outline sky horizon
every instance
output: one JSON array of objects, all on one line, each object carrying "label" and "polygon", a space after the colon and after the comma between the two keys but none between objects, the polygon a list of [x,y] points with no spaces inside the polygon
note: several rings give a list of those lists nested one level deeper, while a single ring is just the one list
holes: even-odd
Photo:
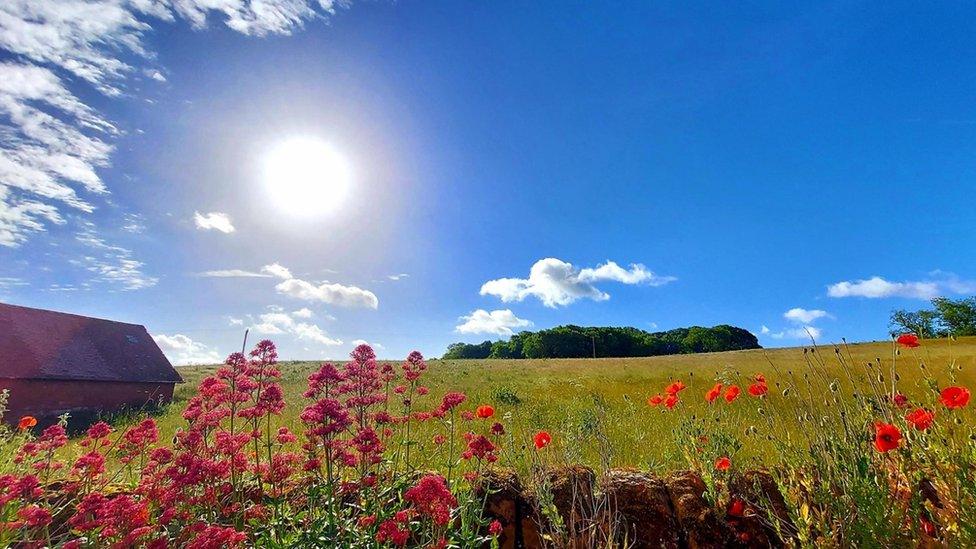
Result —
[{"label": "sky horizon", "polygon": [[976,254],[966,252],[976,225],[976,89],[972,7],[894,3],[880,7],[848,2],[811,6],[695,4],[603,6],[571,4],[555,9],[518,3],[376,3],[270,0],[260,4],[118,0],[9,0],[0,9],[0,301],[144,324],[173,363],[214,362],[239,349],[244,331],[277,342],[283,359],[343,359],[358,342],[369,342],[383,358],[402,358],[415,349],[435,358],[453,341],[476,342],[559,325],[632,326],[650,331],[728,323],[752,331],[764,347],[803,345],[811,332],[820,343],[885,339],[892,308],[922,309],[932,297],[976,295]]}]

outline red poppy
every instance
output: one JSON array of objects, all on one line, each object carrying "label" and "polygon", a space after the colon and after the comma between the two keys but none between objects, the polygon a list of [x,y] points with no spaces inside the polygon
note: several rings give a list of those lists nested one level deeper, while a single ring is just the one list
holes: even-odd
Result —
[{"label": "red poppy", "polygon": [[669,385],[665,388],[665,392],[669,395],[676,395],[682,390],[686,388],[686,386],[683,382],[679,381],[675,381]]},{"label": "red poppy", "polygon": [[740,517],[744,515],[745,509],[745,503],[741,499],[735,498],[730,501],[727,510],[727,515],[734,517]]},{"label": "red poppy", "polygon": [[897,343],[903,347],[908,348],[915,348],[920,346],[919,339],[917,335],[909,333],[899,335],[897,339]]},{"label": "red poppy", "polygon": [[768,391],[768,387],[765,382],[757,382],[750,385],[748,389],[749,393],[753,396],[758,397],[765,395]]},{"label": "red poppy", "polygon": [[965,407],[969,403],[970,397],[970,391],[966,388],[958,386],[946,387],[941,393],[940,400],[947,408],[953,409]]},{"label": "red poppy", "polygon": [[671,394],[666,398],[663,405],[669,409],[673,409],[679,401],[677,394]]},{"label": "red poppy", "polygon": [[537,449],[541,449],[549,445],[552,441],[552,437],[548,432],[544,431],[540,431],[535,434],[534,439],[534,444]]},{"label": "red poppy", "polygon": [[662,395],[658,394],[650,397],[647,401],[648,405],[655,407],[659,405],[663,402],[664,398]]},{"label": "red poppy", "polygon": [[741,389],[736,385],[731,385],[727,390],[724,397],[728,403],[732,403],[741,393]]},{"label": "red poppy", "polygon": [[720,383],[716,383],[705,395],[705,400],[710,404],[716,400],[720,395],[724,386]]},{"label": "red poppy", "polygon": [[897,408],[904,408],[908,406],[908,398],[904,395],[900,393],[896,393],[892,398],[893,402]]},{"label": "red poppy", "polygon": [[37,425],[37,419],[31,416],[25,416],[20,419],[18,426],[18,429],[22,431],[28,430]]},{"label": "red poppy", "polygon": [[934,420],[935,416],[934,412],[921,408],[916,408],[905,416],[906,421],[913,425],[916,430],[926,430],[930,428]]},{"label": "red poppy", "polygon": [[476,410],[476,415],[478,418],[485,419],[492,417],[494,415],[495,411],[493,407],[489,405],[480,405]]},{"label": "red poppy", "polygon": [[902,434],[898,428],[894,425],[882,422],[875,422],[875,433],[874,446],[880,452],[887,452],[896,448],[899,446]]},{"label": "red poppy", "polygon": [[935,537],[937,532],[934,524],[926,517],[923,514],[920,518],[921,529],[924,534],[929,537]]},{"label": "red poppy", "polygon": [[715,469],[719,471],[726,471],[730,468],[731,464],[730,458],[723,456],[718,459],[715,463]]}]

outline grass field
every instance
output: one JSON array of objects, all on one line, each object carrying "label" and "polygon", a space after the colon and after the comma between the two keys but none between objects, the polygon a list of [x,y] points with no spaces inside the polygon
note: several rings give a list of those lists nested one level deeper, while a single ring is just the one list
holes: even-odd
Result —
[{"label": "grass field", "polygon": [[[805,392],[825,407],[834,405],[828,383],[835,378],[848,393],[891,382],[892,363],[899,380],[897,389],[919,403],[933,400],[930,390],[926,391],[925,373],[945,386],[951,377],[964,386],[976,386],[976,337],[953,340],[932,340],[913,350],[900,349],[889,341],[838,346],[805,347],[622,359],[472,360],[432,360],[425,381],[432,391],[417,404],[433,408],[446,391],[462,391],[469,396],[464,408],[472,410],[479,404],[492,404],[514,434],[517,444],[527,444],[531,433],[541,428],[551,431],[563,460],[597,467],[630,466],[654,469],[672,469],[688,465],[685,443],[692,418],[714,421],[708,430],[713,434],[724,432],[742,442],[735,458],[741,463],[761,463],[770,446],[772,433],[802,442],[806,427],[783,391]],[[301,433],[300,414],[307,376],[318,363],[282,363],[282,383],[288,404],[280,422]],[[158,418],[164,441],[185,423],[179,415],[201,378],[214,372],[216,367],[199,366],[179,368],[186,382],[177,388],[174,403]],[[674,379],[688,384],[680,404],[673,410],[649,406],[646,401]],[[702,395],[718,381],[739,384],[744,394],[731,406],[721,400],[708,406]],[[761,403],[744,392],[754,374],[762,373],[768,378],[770,393]],[[432,445],[421,454],[430,457],[430,467],[438,467],[442,458]],[[767,436],[744,436],[751,425]],[[509,464],[521,465],[516,447]]]}]

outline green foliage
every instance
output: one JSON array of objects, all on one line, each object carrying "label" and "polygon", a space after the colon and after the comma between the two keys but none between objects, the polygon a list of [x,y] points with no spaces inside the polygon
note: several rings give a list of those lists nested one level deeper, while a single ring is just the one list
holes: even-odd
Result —
[{"label": "green foliage", "polygon": [[495,358],[503,359],[576,358],[594,358],[638,357],[751,349],[760,348],[757,338],[747,330],[729,325],[720,325],[710,328],[696,326],[653,333],[631,327],[583,327],[572,325],[566,325],[536,332],[522,332],[513,336],[507,341],[485,342],[478,344],[455,343],[449,346],[444,359],[472,359]]},{"label": "green foliage", "polygon": [[976,335],[976,296],[965,299],[955,300],[943,297],[934,298],[931,302],[934,309],[925,309],[916,311],[900,310],[893,310],[890,317],[891,335],[897,335],[903,333],[913,333],[922,338],[932,338],[950,335],[956,337]]}]

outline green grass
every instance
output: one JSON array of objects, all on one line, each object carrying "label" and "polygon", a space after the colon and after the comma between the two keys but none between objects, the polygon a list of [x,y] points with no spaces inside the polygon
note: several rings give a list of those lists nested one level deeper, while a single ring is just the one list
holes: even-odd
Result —
[{"label": "green grass", "polygon": [[[498,416],[514,435],[514,447],[506,449],[517,467],[524,465],[517,458],[535,430],[549,429],[563,460],[597,466],[633,466],[652,469],[672,469],[687,466],[688,457],[685,443],[691,419],[712,421],[707,430],[717,436],[723,432],[739,440],[727,450],[738,462],[760,464],[774,442],[767,436],[744,436],[768,431],[773,421],[781,438],[802,437],[806,427],[798,416],[797,406],[782,394],[787,387],[810,394],[825,407],[833,405],[827,384],[835,378],[851,391],[864,390],[881,379],[890,384],[892,360],[899,378],[898,389],[919,403],[933,402],[932,390],[926,389],[919,363],[925,364],[929,375],[945,385],[952,374],[960,384],[976,388],[976,337],[956,340],[931,340],[914,350],[900,350],[888,342],[830,346],[620,359],[478,360],[432,360],[425,381],[432,393],[420,399],[420,408],[434,408],[446,391],[463,391],[469,396],[465,410],[486,402],[495,406]],[[315,362],[281,364],[288,407],[279,421],[299,433],[303,429],[299,417],[308,373],[318,366]],[[158,418],[163,440],[168,440],[184,423],[179,414],[202,378],[214,372],[215,367],[180,367],[186,383],[178,386],[174,401]],[[646,399],[677,378],[688,384],[678,407],[671,411],[647,406]],[[702,396],[718,380],[739,383],[744,393],[732,406],[720,401],[708,407]],[[763,404],[745,393],[751,375],[765,373],[771,390]],[[438,467],[445,457],[431,444],[421,448],[431,467]],[[434,422],[424,426],[433,434],[443,427]],[[815,375],[817,363],[823,363],[826,377]]]}]

